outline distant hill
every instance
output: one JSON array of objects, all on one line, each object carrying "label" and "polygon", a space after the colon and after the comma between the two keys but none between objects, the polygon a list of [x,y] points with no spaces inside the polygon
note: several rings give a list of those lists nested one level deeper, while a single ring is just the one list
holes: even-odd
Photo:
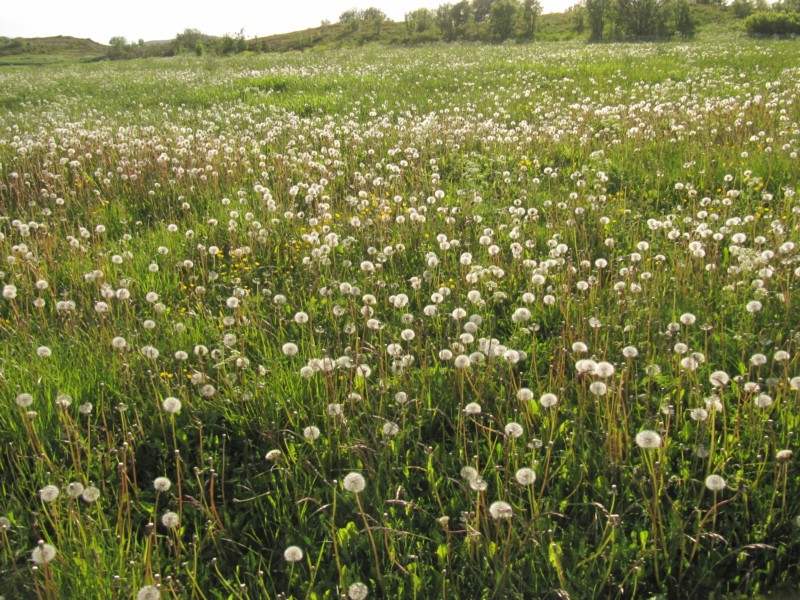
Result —
[{"label": "distant hill", "polygon": [[16,38],[0,37],[0,64],[33,64],[37,63],[96,59],[105,56],[109,47],[89,39],[81,39],[68,36],[55,36],[53,37],[29,38]]},{"label": "distant hill", "polygon": [[[389,45],[414,45],[431,42],[445,42],[445,38],[435,27],[423,32],[411,32],[405,22],[360,20],[360,22],[328,23],[308,29],[256,38],[245,39],[241,33],[235,36],[212,36],[189,28],[172,40],[128,42],[122,38],[122,47],[104,45],[91,40],[64,36],[36,38],[14,38],[0,37],[0,65],[44,64],[61,62],[141,58],[189,53],[226,55],[244,52],[283,52],[355,47],[366,44]],[[539,41],[556,41],[572,39],[587,39],[589,34],[585,14],[574,8],[561,13],[551,13],[540,15],[534,38]],[[740,29],[740,23],[729,6],[691,4],[692,17],[699,29]],[[487,41],[487,23],[472,24],[463,31],[458,39],[466,41]]]},{"label": "distant hill", "polygon": [[[379,28],[370,22],[361,23],[357,29],[346,23],[333,23],[298,31],[267,36],[248,40],[248,49],[263,52],[282,52],[312,49],[340,48],[358,46],[368,43],[393,44],[414,44],[441,41],[435,34],[410,36],[404,22],[383,21]],[[550,13],[541,15],[536,38],[542,40],[558,40],[579,37],[581,33],[574,31],[574,19],[566,13]]]}]

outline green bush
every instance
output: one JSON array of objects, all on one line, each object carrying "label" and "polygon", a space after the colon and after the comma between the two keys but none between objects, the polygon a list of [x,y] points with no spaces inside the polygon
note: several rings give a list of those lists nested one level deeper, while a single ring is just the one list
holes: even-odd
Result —
[{"label": "green bush", "polygon": [[745,21],[745,28],[750,35],[795,35],[800,34],[800,13],[770,12],[759,12],[748,17]]}]

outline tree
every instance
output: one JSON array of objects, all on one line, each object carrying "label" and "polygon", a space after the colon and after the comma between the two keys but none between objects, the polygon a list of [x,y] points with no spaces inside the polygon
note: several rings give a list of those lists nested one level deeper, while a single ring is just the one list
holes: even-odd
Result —
[{"label": "tree", "polygon": [[433,12],[426,8],[421,8],[405,14],[405,20],[408,34],[423,33],[432,29],[435,22]]},{"label": "tree", "polygon": [[735,16],[739,19],[743,19],[747,17],[754,12],[754,2],[751,0],[733,0],[732,5],[731,5]]},{"label": "tree", "polygon": [[469,22],[472,17],[472,8],[468,0],[463,0],[451,7],[451,11],[453,23],[457,28],[465,26]]},{"label": "tree", "polygon": [[452,6],[449,2],[436,7],[435,17],[436,23],[440,30],[445,40],[450,41],[455,38],[455,27],[452,16]]},{"label": "tree", "polygon": [[776,10],[786,12],[800,12],[800,0],[782,0],[772,5]]},{"label": "tree", "polygon": [[128,52],[128,43],[125,37],[121,36],[114,36],[109,40],[109,44],[111,47],[109,50],[108,56],[113,60],[124,58]]},{"label": "tree", "polygon": [[361,12],[361,20],[387,20],[387,15],[381,9],[374,7],[370,7]]},{"label": "tree", "polygon": [[691,13],[691,9],[688,0],[678,0],[675,8],[676,12],[676,30],[684,37],[692,37],[695,35],[696,25]]},{"label": "tree", "polygon": [[175,49],[175,53],[190,52],[196,52],[198,42],[203,44],[206,37],[203,33],[196,29],[188,28],[181,33],[176,34],[173,44]]},{"label": "tree", "polygon": [[523,0],[522,4],[518,12],[519,31],[521,39],[530,40],[534,39],[538,20],[542,12],[542,7],[539,0]]},{"label": "tree", "polygon": [[490,15],[490,28],[493,38],[497,41],[503,41],[512,37],[518,9],[520,4],[514,0],[498,0],[492,4]]},{"label": "tree", "polygon": [[626,35],[635,39],[640,39],[664,37],[666,30],[664,0],[619,0],[618,5],[619,14]]},{"label": "tree", "polygon": [[472,4],[473,14],[475,22],[483,22],[489,19],[492,6],[497,0],[473,0]]},{"label": "tree", "polygon": [[374,27],[376,34],[380,36],[383,22],[387,20],[387,16],[380,8],[370,7],[361,12],[361,17],[362,21],[372,23]]},{"label": "tree", "polygon": [[242,27],[234,36],[234,50],[237,54],[243,52],[247,50],[247,41],[244,34],[244,30]]},{"label": "tree", "polygon": [[568,8],[566,12],[573,24],[573,31],[579,34],[583,33],[586,25],[585,21],[586,17],[586,9],[584,5],[579,3]]},{"label": "tree", "polygon": [[353,8],[345,11],[340,14],[339,19],[339,23],[345,24],[350,22],[352,20],[360,20],[361,16],[359,10],[355,8]]},{"label": "tree", "polygon": [[235,49],[235,40],[231,35],[226,33],[217,43],[217,50],[218,54],[225,55],[232,54]]},{"label": "tree", "polygon": [[609,9],[610,0],[586,0],[586,10],[588,22],[590,30],[590,41],[594,42],[598,42],[602,40],[606,17]]}]

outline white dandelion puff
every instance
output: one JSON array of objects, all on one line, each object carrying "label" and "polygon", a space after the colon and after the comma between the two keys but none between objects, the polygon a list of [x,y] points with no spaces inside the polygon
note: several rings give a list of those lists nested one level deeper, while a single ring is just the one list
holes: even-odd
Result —
[{"label": "white dandelion puff", "polygon": [[510,504],[506,502],[502,501],[495,501],[490,505],[489,510],[491,517],[496,520],[503,519],[510,519],[513,515],[513,510]]},{"label": "white dandelion puff", "polygon": [[369,589],[366,584],[361,582],[357,582],[350,585],[348,589],[348,596],[349,600],[364,600],[368,597]]},{"label": "white dandelion puff", "polygon": [[52,502],[57,499],[60,494],[59,488],[54,485],[48,485],[39,490],[39,495],[42,501],[48,503]]},{"label": "white dandelion puff", "polygon": [[662,438],[657,432],[650,430],[641,430],[635,437],[636,444],[643,449],[652,449],[660,447],[662,444]]},{"label": "white dandelion puff", "polygon": [[51,544],[41,543],[31,552],[31,561],[38,565],[43,565],[48,563],[54,559],[56,555],[56,550]]},{"label": "white dandelion puff", "polygon": [[346,491],[357,494],[362,492],[366,486],[365,478],[359,473],[355,472],[351,472],[346,475],[343,480],[343,486]]},{"label": "white dandelion puff", "polygon": [[525,467],[518,469],[515,475],[515,479],[519,484],[524,486],[531,485],[536,481],[536,473],[532,469]]},{"label": "white dandelion puff", "polygon": [[174,414],[178,413],[181,410],[182,404],[180,400],[174,397],[166,397],[163,402],[163,408],[167,413]]},{"label": "white dandelion puff", "polygon": [[167,492],[171,487],[171,481],[166,477],[158,477],[154,480],[153,485],[155,490],[160,493]]},{"label": "white dandelion puff", "polygon": [[705,478],[705,485],[710,491],[714,492],[718,492],[722,490],[727,486],[727,482],[719,475],[715,474],[712,474]]},{"label": "white dandelion puff", "polygon": [[301,548],[293,545],[286,548],[284,552],[284,559],[289,563],[294,563],[302,560],[303,556],[303,552]]}]

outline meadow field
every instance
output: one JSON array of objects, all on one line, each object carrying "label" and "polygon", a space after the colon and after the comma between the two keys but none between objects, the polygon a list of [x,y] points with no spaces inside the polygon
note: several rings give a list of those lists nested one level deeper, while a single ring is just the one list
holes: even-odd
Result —
[{"label": "meadow field", "polygon": [[729,32],[688,42],[620,44],[441,45],[216,58],[191,57],[0,68],[0,597],[49,599],[532,598],[735,598],[796,592],[800,581],[800,481],[796,453],[800,421],[800,41],[752,40]]}]

